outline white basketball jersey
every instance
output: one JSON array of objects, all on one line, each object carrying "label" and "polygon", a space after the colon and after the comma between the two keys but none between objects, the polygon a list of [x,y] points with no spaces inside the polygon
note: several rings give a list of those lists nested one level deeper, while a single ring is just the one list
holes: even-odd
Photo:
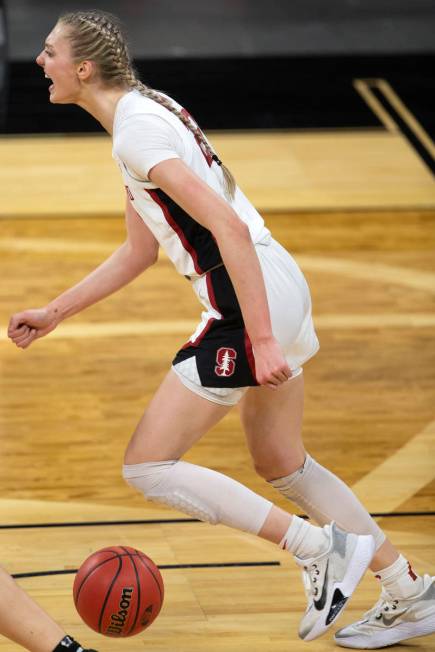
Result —
[{"label": "white basketball jersey", "polygon": [[[190,130],[182,123],[180,119],[163,106],[134,90],[127,93],[119,100],[115,114],[113,130],[113,155],[121,170],[128,195],[135,209],[167,254],[180,274],[192,277],[198,276],[220,263],[221,259],[217,245],[210,231],[195,221],[165,193],[149,180],[148,175],[150,169],[161,161],[176,158],[183,160],[194,172],[226,201],[223,189],[221,168],[201,147]],[[248,227],[254,244],[264,239],[269,233],[262,218],[237,186],[231,206]],[[179,105],[169,98],[180,112],[188,113]]]}]

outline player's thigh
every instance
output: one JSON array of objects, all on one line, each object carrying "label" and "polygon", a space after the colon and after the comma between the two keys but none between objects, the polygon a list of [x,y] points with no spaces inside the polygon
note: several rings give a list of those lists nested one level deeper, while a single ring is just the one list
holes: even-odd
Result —
[{"label": "player's thigh", "polygon": [[174,371],[170,370],[155,394],[139,422],[126,450],[125,459],[125,464],[133,464],[149,461],[157,461],[178,459],[231,409],[231,406],[223,406],[208,400],[200,396],[184,386]]},{"label": "player's thigh", "polygon": [[305,458],[305,451],[302,439],[302,431],[304,392],[303,372],[275,390],[264,387],[256,387],[250,388],[239,403],[240,414],[248,445],[257,472],[268,480],[274,479],[290,474],[302,465]]}]

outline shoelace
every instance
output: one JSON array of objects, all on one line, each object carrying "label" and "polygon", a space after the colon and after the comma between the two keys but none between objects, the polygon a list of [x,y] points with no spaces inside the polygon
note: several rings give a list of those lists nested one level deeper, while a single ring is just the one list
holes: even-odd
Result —
[{"label": "shoelace", "polygon": [[391,598],[392,597],[382,596],[380,603],[377,607],[375,611],[374,616],[376,620],[381,620],[383,613],[393,612],[398,609],[399,600]]},{"label": "shoelace", "polygon": [[317,585],[320,572],[317,564],[315,563],[311,565],[303,567],[303,581],[306,595],[308,599],[313,599],[318,595],[319,589]]}]

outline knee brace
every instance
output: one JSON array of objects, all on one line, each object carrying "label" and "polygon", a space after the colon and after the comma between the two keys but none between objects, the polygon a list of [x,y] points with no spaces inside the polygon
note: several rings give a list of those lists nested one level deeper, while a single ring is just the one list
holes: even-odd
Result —
[{"label": "knee brace", "polygon": [[178,460],[171,460],[160,462],[152,462],[123,466],[123,476],[129,485],[143,493],[145,497],[153,501],[160,502],[186,513],[194,517],[212,524],[216,524],[218,520],[215,510],[211,509],[195,496],[184,489],[177,480],[179,467],[188,464]]},{"label": "knee brace", "polygon": [[260,531],[272,506],[270,502],[253,492],[236,481],[218,472],[179,460],[170,460],[159,462],[149,462],[123,466],[123,476],[127,483],[141,492],[150,500],[161,502],[200,520],[213,524],[220,523],[256,534]]},{"label": "knee brace", "polygon": [[358,534],[370,534],[374,536],[377,550],[385,540],[385,535],[349,487],[340,479],[328,470],[319,464],[307,454],[304,464],[301,468],[288,476],[271,481],[270,483],[285,496],[300,507],[314,520],[321,525],[328,523],[333,520],[343,529]]}]

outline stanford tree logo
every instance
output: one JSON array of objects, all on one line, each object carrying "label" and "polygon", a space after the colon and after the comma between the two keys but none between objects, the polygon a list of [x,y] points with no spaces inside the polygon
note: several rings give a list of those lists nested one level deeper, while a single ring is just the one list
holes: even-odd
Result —
[{"label": "stanford tree logo", "polygon": [[215,373],[220,377],[228,377],[233,375],[235,370],[236,365],[235,360],[237,357],[237,352],[232,348],[224,347],[220,347],[217,352],[216,359],[217,364],[215,367]]}]

